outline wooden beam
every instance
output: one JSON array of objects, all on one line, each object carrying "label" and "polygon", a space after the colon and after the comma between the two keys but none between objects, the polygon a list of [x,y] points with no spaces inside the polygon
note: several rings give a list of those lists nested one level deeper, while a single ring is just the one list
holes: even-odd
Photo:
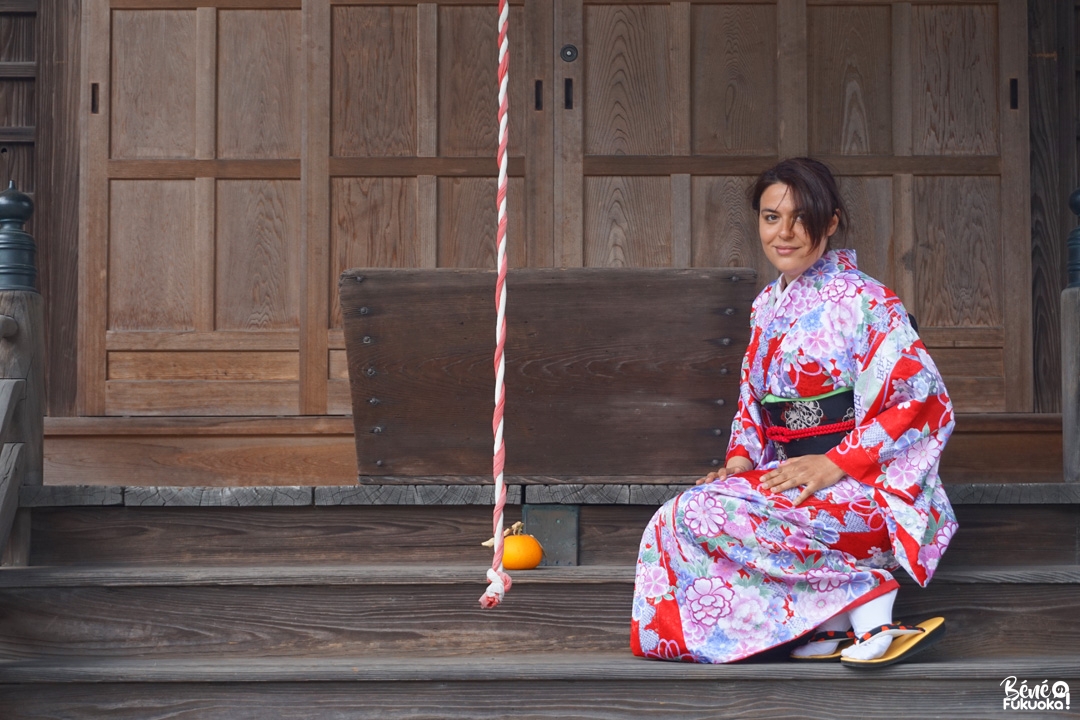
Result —
[{"label": "wooden beam", "polygon": [[0,79],[34,79],[37,75],[37,62],[0,62]]},{"label": "wooden beam", "polygon": [[0,143],[34,143],[36,136],[36,128],[32,127],[6,127],[0,129]]},{"label": "wooden beam", "polygon": [[0,554],[4,550],[11,534],[13,524],[18,507],[19,491],[23,479],[22,466],[22,453],[24,445],[20,443],[6,443],[0,453]]},{"label": "wooden beam", "polygon": [[23,14],[36,14],[39,9],[39,4],[38,0],[0,0],[0,13]]}]

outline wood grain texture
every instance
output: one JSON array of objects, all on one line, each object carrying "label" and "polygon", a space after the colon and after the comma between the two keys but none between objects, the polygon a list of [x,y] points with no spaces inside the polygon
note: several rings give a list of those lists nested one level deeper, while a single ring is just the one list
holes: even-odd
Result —
[{"label": "wood grain texture", "polygon": [[303,94],[302,90],[303,64],[300,11],[294,10],[227,10],[219,12],[217,104],[217,156],[223,158],[246,158],[279,159],[300,157]]},{"label": "wood grain texture", "polygon": [[[1061,380],[1062,352],[1060,341],[1060,293],[1066,284],[1064,246],[1061,241],[1073,226],[1066,200],[1074,185],[1076,160],[1073,153],[1062,153],[1059,148],[1075,143],[1075,69],[1065,59],[1065,50],[1075,29],[1075,23],[1062,22],[1061,13],[1062,4],[1045,0],[1036,0],[1028,4],[1030,55],[1029,71],[1031,200],[1032,330],[1034,354],[1035,411],[1060,412],[1062,408]],[[1071,97],[1061,91],[1071,86],[1074,90]]]},{"label": "wood grain texture", "polygon": [[692,6],[694,43],[692,100],[694,153],[723,155],[774,154],[777,148],[777,63],[776,7],[768,5],[696,5]]},{"label": "wood grain texture", "polygon": [[266,381],[169,381],[147,380],[133,381],[111,380],[106,382],[106,415],[184,415],[195,416],[218,415],[285,415],[298,413],[298,388],[296,382]]},{"label": "wood grain texture", "polygon": [[[261,682],[232,686],[194,682],[178,671],[156,684],[141,682],[122,683],[70,682],[72,673],[38,671],[36,680],[60,679],[58,684],[4,685],[0,690],[10,706],[12,720],[53,716],[68,717],[109,715],[117,720],[162,720],[184,713],[252,720],[272,713],[283,720],[301,720],[315,713],[359,720],[447,717],[447,708],[460,708],[467,717],[488,720],[505,717],[505,697],[513,694],[516,712],[528,718],[588,718],[604,720],[648,715],[663,720],[702,717],[701,708],[731,719],[798,716],[813,720],[892,719],[896,704],[905,703],[905,715],[915,720],[942,716],[985,719],[985,708],[1001,704],[1000,690],[990,682],[992,677],[1025,672],[1032,678],[1049,667],[1073,683],[1074,663],[1068,660],[1054,663],[1018,662],[1016,670],[1003,661],[990,666],[971,662],[915,662],[904,667],[921,674],[903,682],[921,687],[916,697],[896,691],[895,674],[881,680],[839,673],[840,667],[828,669],[835,675],[825,684],[819,678],[739,679],[734,682],[718,682],[716,676],[704,682],[687,679],[688,668],[677,666],[679,674],[657,681],[644,677],[624,680],[605,677],[605,673],[625,665],[652,668],[624,651],[561,663],[563,680],[535,678],[537,665],[556,665],[549,658],[492,658],[488,664],[464,666],[459,658],[442,661],[447,665],[454,663],[485,679],[459,683],[437,680],[410,683],[405,691],[388,667],[384,680],[356,685],[356,664],[342,658],[332,683],[323,671],[320,683],[307,682],[308,667],[290,674],[293,682]],[[856,697],[870,689],[887,705],[887,711],[860,703],[849,706],[837,703],[837,697]],[[488,668],[503,667],[510,661],[510,679],[491,681]],[[941,678],[942,669],[954,666],[968,670],[971,678]],[[723,666],[708,669],[717,674],[729,669]],[[366,672],[368,660],[359,664]]]},{"label": "wood grain texture", "polygon": [[311,487],[248,487],[234,488],[153,486],[124,488],[124,505],[128,507],[304,507],[312,505],[313,492]]},{"label": "wood grain texture", "polygon": [[37,32],[37,24],[35,16],[30,14],[9,14],[5,12],[0,17],[0,62],[33,62],[37,60],[36,44]]},{"label": "wood grain texture", "polygon": [[1063,353],[1062,360],[1063,375],[1062,380],[1062,425],[1064,449],[1063,457],[1065,480],[1071,483],[1080,483],[1080,363],[1076,360],[1080,350],[1080,288],[1067,288],[1061,295],[1061,310],[1062,326],[1061,337]]},{"label": "wood grain texture", "polygon": [[111,97],[111,77],[109,43],[102,41],[110,35],[111,16],[107,0],[87,0],[81,7],[81,33],[80,68],[79,133],[81,137],[79,165],[78,259],[77,298],[77,378],[76,411],[85,415],[103,415],[105,406],[104,385],[106,370],[105,334],[108,327],[108,307],[109,187],[107,179],[111,117],[109,103],[104,103],[97,116],[92,113],[92,84],[98,84],[102,98]]},{"label": "wood grain texture", "polygon": [[108,380],[299,380],[298,357],[296,352],[186,352],[110,352],[108,359]]},{"label": "wood grain texture", "polygon": [[37,83],[32,79],[0,79],[0,122],[4,128],[28,128],[33,129],[37,122],[36,89]]},{"label": "wood grain texture", "polygon": [[281,351],[298,349],[298,332],[294,330],[282,330],[253,333],[245,331],[232,331],[223,330],[212,332],[173,332],[109,331],[106,336],[106,345],[109,351]]},{"label": "wood grain texture", "polygon": [[[11,143],[0,141],[5,152],[1,153],[4,159],[0,162],[0,166],[6,167],[6,178],[15,182],[19,189],[30,194],[35,193],[36,185],[37,150],[36,143],[21,142],[17,143]],[[36,229],[40,224],[40,218],[32,218],[25,229],[36,237],[38,233]]]},{"label": "wood grain texture", "polygon": [[[508,359],[507,382],[518,399],[508,407],[508,433],[517,439],[511,473],[564,475],[693,474],[723,453],[726,413],[734,408],[734,372],[746,341],[748,310],[753,288],[748,270],[650,272],[642,270],[586,269],[575,272],[520,270],[515,277],[515,311],[509,317],[509,343],[517,349]],[[472,475],[488,449],[486,415],[489,385],[488,320],[494,321],[494,309],[485,298],[492,272],[394,271],[363,270],[364,282],[344,280],[341,287],[361,475]],[[628,310],[630,298],[644,300],[643,311]],[[719,398],[728,398],[718,413]]]},{"label": "wood grain texture", "polygon": [[257,331],[299,327],[301,252],[300,182],[284,181],[221,181],[217,183],[216,329]]},{"label": "wood grain texture", "polygon": [[108,327],[115,330],[194,329],[194,296],[196,267],[194,229],[194,181],[114,181],[111,185],[109,212],[108,276]]},{"label": "wood grain texture", "polygon": [[672,132],[670,111],[669,42],[670,8],[656,5],[587,5],[584,11],[585,52],[588,57],[583,88],[575,88],[575,101],[585,104],[584,147],[587,154],[664,155],[672,153]]},{"label": "wood grain texture", "polygon": [[913,6],[911,23],[914,48],[912,107],[913,151],[916,155],[996,154],[999,148],[998,93],[998,8],[991,5],[977,6],[919,6]]},{"label": "wood grain texture", "polygon": [[848,247],[856,250],[858,266],[861,271],[892,287],[893,279],[891,275],[893,244],[893,183],[891,178],[840,177],[839,182],[841,196],[849,214],[846,219],[847,227],[832,238],[830,247]]},{"label": "wood grain texture", "polygon": [[113,179],[188,179],[202,177],[225,179],[301,179],[301,163],[294,160],[227,160],[116,160],[108,161],[104,168],[106,176]]},{"label": "wood grain texture", "polygon": [[892,150],[893,111],[891,77],[891,9],[887,7],[821,7],[808,9],[810,151],[815,154],[857,155],[862,154],[889,154]]},{"label": "wood grain texture", "polygon": [[115,486],[111,487],[83,486],[24,486],[20,491],[20,506],[27,509],[41,507],[87,506],[98,507],[123,505],[123,488]]},{"label": "wood grain texture", "polygon": [[0,553],[5,550],[11,535],[18,508],[19,491],[22,484],[24,471],[24,463],[23,454],[26,447],[21,443],[10,443],[5,443],[0,453]]},{"label": "wood grain texture", "polygon": [[914,176],[910,174],[893,175],[893,219],[892,248],[889,256],[890,266],[888,274],[893,289],[911,312],[915,313],[918,319],[920,300],[915,289],[915,255]]},{"label": "wood grain texture", "polygon": [[439,64],[438,5],[434,3],[421,3],[416,8],[417,17],[416,22],[416,137],[417,155],[421,157],[435,157],[438,153],[438,112]]},{"label": "wood grain texture", "polygon": [[920,325],[929,327],[1000,326],[1003,320],[1002,236],[998,221],[1001,210],[1000,182],[993,178],[947,177],[917,177],[914,182],[916,230],[916,290],[920,300],[918,311]]},{"label": "wood grain texture", "polygon": [[[498,140],[496,113],[498,107],[497,64],[497,42],[478,42],[477,38],[497,38],[497,14],[488,7],[476,6],[455,6],[440,4],[438,22],[439,45],[438,66],[438,127],[439,135],[438,152],[440,156],[462,157],[476,156],[495,157]],[[525,73],[516,72],[515,56],[511,56],[508,93],[509,121],[509,154],[520,155],[523,130],[521,114],[526,107],[525,98],[532,98],[533,83],[529,82]],[[518,38],[522,37],[521,12],[511,8],[509,35]],[[512,47],[517,47],[516,41],[511,41]]]},{"label": "wood grain texture", "polygon": [[778,155],[783,156],[804,156],[808,150],[808,112],[807,23],[807,13],[806,0],[778,0],[777,6],[778,128]]},{"label": "wood grain texture", "polygon": [[[145,437],[85,435],[51,437],[46,440],[45,481],[54,484],[77,482],[81,484],[139,486],[172,485],[199,486],[239,486],[294,485],[300,480],[309,485],[341,485],[355,482],[357,473],[355,442],[351,432],[324,436],[301,433],[230,436],[226,434],[191,434],[176,429],[169,434]],[[271,409],[292,397],[295,403],[295,382],[278,389],[264,381],[250,389],[239,383],[202,384],[201,396],[175,399],[176,403],[204,403],[202,411],[219,413],[231,403],[242,402],[249,406],[263,401],[263,409]],[[155,399],[135,396],[130,402],[152,403]],[[284,414],[296,414],[294,408],[280,408]],[[173,381],[168,388],[175,392],[179,384]],[[175,415],[181,407],[166,411]],[[277,397],[264,397],[275,392]],[[200,417],[196,422],[206,424]]]},{"label": "wood grain texture", "polygon": [[[66,508],[34,510],[33,523],[34,542],[31,561],[33,565],[173,566],[178,565],[221,566],[355,564],[360,557],[368,565],[397,565],[403,562],[448,563],[490,564],[491,552],[479,544],[491,534],[491,508],[477,505],[459,505],[449,509],[432,506],[353,506],[294,508],[217,508],[210,512],[196,508]],[[520,521],[520,506],[506,507],[507,522]]]},{"label": "wood grain texture", "polygon": [[218,70],[218,14],[215,8],[203,7],[196,10],[196,41],[195,60],[196,64],[195,91],[195,133],[196,157],[202,159],[216,158],[218,105],[217,100]]},{"label": "wood grain texture", "polygon": [[[553,170],[554,198],[554,267],[582,267],[584,263],[583,234],[584,211],[583,206],[584,184],[583,174],[585,105],[584,99],[569,109],[557,104],[559,88],[555,88],[553,100],[556,104],[554,127],[554,166]],[[555,7],[554,31],[551,50],[552,56],[558,56],[563,42],[582,48],[586,40],[584,25],[584,10],[582,0],[560,0]],[[585,69],[582,63],[565,63],[560,61],[556,70],[555,83],[571,81],[575,88],[585,88]],[[684,172],[679,168],[669,172]]]},{"label": "wood grain texture", "polygon": [[912,82],[912,4],[908,2],[897,2],[891,4],[892,91],[893,125],[892,129],[893,153],[897,156],[908,156],[912,154],[913,137],[912,97],[914,90]]},{"label": "wood grain texture", "polygon": [[672,189],[670,178],[616,177],[585,178],[584,260],[586,267],[671,267],[673,263],[672,212]]},{"label": "wood grain texture", "polygon": [[31,535],[30,531],[31,511],[25,507],[19,507],[16,513],[11,532],[0,559],[0,565],[7,567],[27,567],[29,560]]},{"label": "wood grain texture", "polygon": [[391,7],[335,6],[332,13],[333,50],[331,76],[332,87],[331,150],[336,156],[409,156],[418,154],[418,62],[417,7]]},{"label": "wood grain texture", "polygon": [[[363,505],[383,506],[388,505],[428,506],[435,505],[493,505],[494,497],[494,485],[365,485],[338,487],[318,487],[314,489],[314,504],[318,506]],[[510,484],[507,488],[506,503],[513,505],[522,504],[522,486]]]},{"label": "wood grain texture", "polygon": [[692,178],[692,209],[693,267],[751,267],[757,272],[757,289],[761,288],[776,277],[776,271],[761,250],[756,215],[750,206],[747,193],[755,178],[743,176],[699,177]]},{"label": "wood grain texture", "polygon": [[693,140],[692,136],[693,118],[692,110],[693,78],[692,68],[693,62],[693,39],[692,10],[690,2],[675,2],[670,5],[669,30],[669,86],[668,101],[672,139],[672,154],[677,155],[689,155],[692,151]]},{"label": "wood grain texture", "polygon": [[[438,180],[438,234],[437,265],[442,268],[496,268],[495,230],[497,217],[497,182],[495,178],[440,178]],[[508,261],[511,268],[521,267],[526,260],[525,245],[523,193],[524,183],[522,179],[512,178],[508,181],[507,211],[508,215],[507,248]]]},{"label": "wood grain texture", "polygon": [[[194,183],[194,226],[192,255],[194,262],[193,305],[193,323],[196,331],[200,333],[209,333],[214,330],[216,301],[215,276],[217,233],[217,182],[214,178],[198,177]],[[206,134],[205,123],[200,123],[200,139]]]},{"label": "wood grain texture", "polygon": [[[565,65],[552,51],[554,32],[554,9],[552,3],[527,3],[523,8],[522,29],[524,36],[517,39],[517,47],[522,48],[513,59],[515,73],[523,73],[526,83],[533,82],[533,105],[523,108],[521,128],[525,134],[521,145],[525,156],[525,186],[523,195],[525,224],[525,261],[520,265],[530,267],[551,267],[556,265],[554,241],[554,195],[555,189],[554,166],[554,138],[555,116],[561,110],[556,104],[555,63]],[[540,82],[541,108],[536,109],[536,82]]]},{"label": "wood grain texture", "polygon": [[331,182],[331,283],[331,327],[341,327],[341,307],[336,287],[338,277],[347,269],[364,267],[415,268],[424,266],[417,221],[418,215],[430,209],[419,207],[416,178],[333,178]]},{"label": "wood grain texture", "polygon": [[112,47],[116,49],[112,59],[112,93],[111,158],[195,158],[196,32],[195,11],[164,10],[144,11],[116,11],[112,16]]},{"label": "wood grain texture", "polygon": [[43,434],[43,419],[45,404],[45,336],[43,298],[33,291],[0,291],[0,314],[16,319],[19,329],[16,335],[3,341],[3,351],[0,355],[0,378],[21,381],[21,387],[11,387],[12,399],[23,398],[14,408],[11,425],[3,428],[4,442],[22,444],[21,475],[17,482],[39,486],[42,482]]}]

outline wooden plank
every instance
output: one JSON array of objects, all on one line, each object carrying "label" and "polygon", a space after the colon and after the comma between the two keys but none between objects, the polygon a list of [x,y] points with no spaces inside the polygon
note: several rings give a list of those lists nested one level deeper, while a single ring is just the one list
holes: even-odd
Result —
[{"label": "wooden plank", "polygon": [[[318,506],[335,505],[492,505],[494,501],[494,487],[489,485],[477,486],[445,485],[366,485],[343,487],[315,487],[314,503]],[[506,503],[514,505],[522,504],[522,487],[518,485],[508,485]]]},{"label": "wooden plank", "polygon": [[1040,433],[1048,435],[1057,435],[1061,433],[1062,419],[1061,414],[1035,413],[1005,413],[983,414],[962,414],[957,414],[957,432],[968,433]]},{"label": "wooden plank", "polygon": [[[497,218],[497,206],[493,199],[497,197],[497,180],[493,178],[438,178],[438,266],[445,268],[496,268],[496,249],[493,241]],[[511,269],[519,266],[525,257],[524,206],[522,199],[524,184],[522,179],[510,177],[507,190],[508,227],[507,234],[507,252]]]},{"label": "wooden plank", "polygon": [[37,75],[37,62],[22,62],[4,61],[0,63],[0,79],[34,79]]},{"label": "wooden plank", "polygon": [[418,241],[419,268],[436,268],[438,263],[438,179],[432,175],[421,175],[416,178],[416,218]]},{"label": "wooden plank", "polygon": [[913,142],[912,94],[914,90],[912,83],[912,38],[911,34],[912,2],[898,2],[891,5],[892,45],[892,128],[893,154],[897,156],[912,156]]},{"label": "wooden plank", "polygon": [[778,152],[780,156],[802,156],[808,153],[808,105],[807,100],[808,74],[807,65],[808,49],[806,0],[777,0],[778,63],[778,101]]},{"label": "wooden plank", "polygon": [[217,282],[211,295],[216,298],[213,330],[263,332],[298,328],[300,315],[301,221],[300,209],[302,192],[301,182],[293,181],[218,181],[217,186],[217,237],[215,266],[208,276],[210,282]]},{"label": "wooden plank", "polygon": [[46,418],[46,435],[51,439],[81,436],[96,437],[98,442],[108,443],[108,437],[169,436],[216,436],[223,437],[247,435],[252,436],[294,435],[307,436],[332,435],[352,437],[353,423],[351,419],[314,416],[310,417],[211,417],[189,418],[184,417],[138,418]]},{"label": "wooden plank", "polygon": [[991,377],[974,377],[966,375],[959,376],[944,376],[946,386],[956,409],[961,412],[973,413],[984,412],[1003,412],[1007,411],[1006,400],[1006,380],[1003,376]]},{"label": "wooden plank", "polygon": [[672,223],[671,234],[672,241],[671,256],[671,266],[675,268],[687,268],[691,266],[692,251],[692,183],[690,174],[672,175],[670,182],[671,216]]},{"label": "wooden plank", "polygon": [[201,7],[196,10],[195,46],[195,88],[194,99],[195,121],[195,158],[200,159],[214,159],[217,154],[217,91],[218,69],[217,65],[218,53],[218,17],[216,8]]},{"label": "wooden plank", "polygon": [[193,311],[193,325],[195,332],[208,333],[215,331],[215,308],[217,299],[215,293],[215,268],[217,224],[217,181],[212,178],[196,178],[194,190],[194,235],[193,260],[194,264]]},{"label": "wooden plank", "polygon": [[112,72],[110,157],[123,159],[146,158],[196,158],[196,113],[191,111],[195,106],[197,91],[196,77],[197,11],[132,11],[117,11],[112,18]]},{"label": "wooden plank", "polygon": [[15,435],[13,424],[16,421],[18,406],[25,398],[27,384],[25,379],[0,378],[0,445],[17,440],[11,436]]},{"label": "wooden plank", "polygon": [[[685,171],[695,175],[757,175],[775,164],[780,159],[772,155],[734,156],[647,157],[639,156],[585,156],[584,161],[584,173],[588,176],[615,175],[668,175]],[[882,176],[904,173],[919,175],[938,174],[977,176],[1001,174],[1001,160],[997,157],[947,157],[845,156],[818,156],[820,160],[827,163],[838,175],[847,176],[867,175]]]},{"label": "wooden plank", "polygon": [[0,12],[7,13],[20,14],[24,13],[31,14],[37,14],[39,7],[38,0],[0,0]]},{"label": "wooden plank", "polygon": [[422,74],[437,68],[418,68],[418,53],[422,52],[417,22],[425,7],[435,9],[434,4],[412,7],[379,7],[335,6],[332,11],[332,49],[330,146],[334,156],[411,156],[419,154],[418,114],[422,81],[434,83],[437,75],[427,78]]},{"label": "wooden plank", "polygon": [[[497,161],[492,153],[492,157],[369,157],[334,157],[329,159],[329,174],[334,177],[411,177],[419,175],[436,175],[442,177],[495,177],[498,173]],[[525,170],[524,157],[511,155],[508,159],[508,174],[511,178],[524,176]]]},{"label": "wooden plank", "polygon": [[1063,376],[1062,377],[1062,396],[1063,468],[1066,482],[1080,483],[1080,364],[1077,357],[1080,346],[1080,288],[1067,288],[1061,295],[1061,309],[1062,327],[1061,331]]},{"label": "wooden plank", "polygon": [[932,327],[925,324],[922,317],[918,317],[920,324],[920,336],[928,348],[943,347],[998,348],[1003,346],[1005,341],[1005,330],[1000,327]]},{"label": "wooden plank", "polygon": [[525,259],[520,265],[528,267],[551,267],[557,265],[554,241],[554,195],[555,185],[554,170],[555,116],[563,110],[557,104],[556,98],[563,88],[556,88],[556,65],[566,65],[551,50],[555,19],[554,2],[535,2],[524,5],[523,38],[518,42],[523,51],[511,58],[511,73],[523,73],[527,84],[532,87],[533,95],[519,111],[523,115],[525,178],[524,201],[525,205]]},{"label": "wooden plank", "polygon": [[83,506],[94,507],[115,506],[124,505],[124,495],[123,488],[116,486],[97,486],[77,485],[75,486],[25,486],[21,488],[19,503],[22,508],[57,507],[78,507]]},{"label": "wooden plank", "polygon": [[218,331],[210,333],[187,332],[127,331],[110,331],[105,336],[108,351],[240,351],[261,352],[298,350],[299,334],[297,330],[255,331]]},{"label": "wooden plank", "polygon": [[0,453],[0,553],[4,550],[10,537],[18,506],[19,490],[23,482],[23,462],[22,458],[24,447],[23,443],[6,443]]},{"label": "wooden plank", "polygon": [[216,119],[218,132],[217,155],[223,158],[287,159],[300,157],[303,93],[303,58],[301,13],[295,10],[267,9],[221,13],[218,37],[219,70],[217,74],[217,95],[221,100]]},{"label": "wooden plank", "polygon": [[813,154],[856,155],[883,155],[892,152],[893,94],[890,44],[881,41],[889,36],[891,23],[890,7],[831,7],[813,8],[808,11],[808,46],[815,49],[809,55],[809,114],[810,150]]},{"label": "wooden plank", "polygon": [[[1006,484],[973,483],[949,485],[947,491],[951,501],[956,505],[1073,505],[1080,504],[1080,488],[1076,484],[1064,483],[1016,483]],[[1037,524],[1024,524],[1028,527],[1034,528]]]},{"label": "wooden plank", "polygon": [[129,507],[288,507],[307,506],[312,504],[312,488],[294,486],[221,488],[217,487],[177,487],[156,486],[126,488],[124,492],[124,506]]},{"label": "wooden plank", "polygon": [[[920,299],[915,290],[915,238],[914,215],[914,176],[909,174],[893,175],[893,248],[889,256],[890,262],[889,283],[908,309],[918,317]],[[928,342],[927,336],[923,334],[924,342]]]},{"label": "wooden plank", "polygon": [[31,514],[28,508],[20,507],[16,512],[10,536],[4,548],[0,565],[7,567],[26,567],[29,563],[31,535]]},{"label": "wooden plank", "polygon": [[[109,45],[111,36],[108,0],[89,0],[82,5],[81,95],[80,154],[78,280],[78,382],[77,411],[83,415],[103,415],[105,408],[105,386],[106,368],[105,335],[107,329],[108,279],[109,189],[106,170],[109,152],[110,104],[107,100],[111,97]],[[95,86],[98,90],[99,112],[93,113],[92,102]]]},{"label": "wooden plank", "polygon": [[261,380],[288,380],[297,381],[299,377],[298,356],[297,352],[247,352],[225,351],[221,352],[175,351],[160,352],[110,352],[108,359],[108,380],[227,380],[238,381]]},{"label": "wooden plank", "polygon": [[[723,157],[729,160],[741,155],[775,155],[777,151],[778,114],[777,63],[777,10],[775,5],[718,5],[694,3],[692,7],[693,41],[693,86],[692,91],[693,153]],[[775,163],[776,159],[747,174],[756,174]],[[691,152],[675,152],[676,155],[691,156]]]},{"label": "wooden plank", "polygon": [[[1060,294],[1066,283],[1064,247],[1061,240],[1073,225],[1064,202],[1075,186],[1075,154],[1061,152],[1061,148],[1075,145],[1075,74],[1073,63],[1066,60],[1063,51],[1073,43],[1064,39],[1075,29],[1075,18],[1061,18],[1063,4],[1046,0],[1035,0],[1029,4],[1029,55],[1032,245],[1032,333],[1034,345],[1034,408],[1038,411],[1061,412],[1062,352],[1060,341]],[[1070,88],[1074,91],[1067,98],[1061,91]]]},{"label": "wooden plank", "polygon": [[693,198],[691,202],[692,216],[693,267],[751,267],[757,271],[757,287],[761,288],[776,277],[777,273],[762,251],[758,233],[758,219],[747,199],[747,192],[754,181],[754,177],[744,176],[692,177]]},{"label": "wooden plank", "polygon": [[115,10],[124,9],[170,10],[174,9],[185,10],[192,10],[200,8],[215,8],[221,10],[254,10],[277,9],[301,9],[301,0],[110,0],[110,7]]},{"label": "wooden plank", "polygon": [[313,0],[303,9],[306,68],[305,122],[301,158],[304,175],[304,189],[301,209],[303,230],[300,251],[300,375],[298,413],[303,414],[325,414],[327,407],[327,361],[326,330],[329,326],[330,211],[329,192],[330,118],[326,111],[331,98],[331,76],[332,10],[329,0]]},{"label": "wooden plank", "polygon": [[[1034,368],[1032,319],[1032,272],[1028,64],[1027,4],[1018,0],[1011,0],[998,7],[998,26],[1000,61],[999,102],[1002,165],[1001,188],[1001,223],[1003,240],[1002,265],[1009,268],[1003,287],[1004,321],[1008,342],[1006,346],[1006,409],[1013,412],[1026,412],[1034,409]],[[1011,110],[1009,86],[1014,79],[1018,84],[1018,108]]]},{"label": "wooden plank", "polygon": [[[339,485],[355,483],[357,473],[355,441],[351,434],[274,433],[271,428],[264,436],[252,433],[216,435],[204,432],[185,433],[173,430],[171,434],[157,433],[147,436],[102,437],[98,434],[49,437],[44,477],[51,483],[76,482],[80,484],[137,486],[246,486],[295,485],[300,477],[306,485]],[[205,401],[215,411],[241,401],[226,397],[224,405]],[[246,389],[238,383],[220,383],[237,390],[226,394],[241,395]],[[261,401],[240,398],[250,406]],[[256,384],[258,389],[274,386],[263,382]],[[273,399],[262,402],[264,408]]]},{"label": "wooden plank", "polygon": [[943,376],[968,376],[998,378],[1004,377],[1004,350],[1000,348],[937,348],[931,353],[934,361]]},{"label": "wooden plank", "polygon": [[200,177],[211,177],[221,179],[301,179],[301,163],[296,160],[227,159],[223,160],[171,160],[109,160],[107,167],[107,176],[112,179],[186,179]]},{"label": "wooden plank", "polygon": [[108,254],[108,327],[112,330],[194,330],[195,295],[199,265],[195,233],[196,225],[195,181],[115,181],[110,187]]},{"label": "wooden plank", "polygon": [[[584,184],[584,263],[586,267],[671,267],[673,263],[673,211],[678,201],[674,196],[670,178],[634,177],[588,177]],[[688,229],[683,218],[683,245],[679,250],[687,261]],[[688,191],[689,175],[680,175],[685,178],[684,189]],[[683,197],[689,201],[688,193]]]},{"label": "wooden plank", "polygon": [[5,143],[32,143],[36,141],[37,134],[35,127],[7,127],[0,129],[0,142]]},{"label": "wooden plank", "polygon": [[142,381],[108,380],[106,384],[106,414],[111,415],[277,415],[298,413],[299,397],[297,383],[274,381],[162,381],[150,380]]},{"label": "wooden plank", "polygon": [[[559,267],[580,267],[584,265],[584,213],[583,202],[585,170],[583,164],[584,142],[584,107],[586,103],[583,63],[576,61],[568,63],[560,60],[556,65],[553,84],[555,112],[554,129],[554,266]],[[582,0],[556,0],[552,53],[557,57],[563,45],[569,44],[583,49],[585,37]],[[564,93],[566,83],[571,83],[577,99],[572,108],[565,108]]]},{"label": "wooden plank", "polygon": [[[735,372],[745,344],[753,280],[750,270],[730,269],[643,271],[638,270],[518,271],[515,279],[516,299],[508,340],[516,349],[508,364],[507,385],[520,387],[517,403],[508,409],[508,437],[517,437],[512,474],[692,475],[723,455],[728,421],[716,413],[716,399],[726,398],[728,412],[734,409]],[[363,282],[344,282],[342,295],[361,475],[473,475],[489,451],[485,418],[490,406],[488,323],[495,311],[486,299],[493,272],[362,270]],[[648,298],[649,315],[627,312],[628,297]]]},{"label": "wooden plank", "polygon": [[434,3],[420,3],[416,8],[416,132],[417,156],[431,159],[438,155],[438,54],[439,49],[438,34],[438,5]]},{"label": "wooden plank", "polygon": [[11,417],[12,425],[4,424],[3,433],[5,443],[19,442],[22,446],[20,483],[38,485],[42,483],[43,448],[42,443],[45,400],[45,387],[44,310],[42,297],[36,292],[8,290],[0,293],[0,315],[14,318],[19,328],[15,335],[4,340],[4,352],[0,354],[0,378],[22,380],[22,388],[8,386],[12,392],[10,400],[22,398]]}]

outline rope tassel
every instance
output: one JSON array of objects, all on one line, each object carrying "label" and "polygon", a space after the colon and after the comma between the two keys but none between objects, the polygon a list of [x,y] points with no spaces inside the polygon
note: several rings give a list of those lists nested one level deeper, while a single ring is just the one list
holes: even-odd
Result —
[{"label": "rope tassel", "polygon": [[494,358],[495,380],[495,405],[492,424],[494,439],[493,472],[495,491],[495,501],[493,517],[494,553],[492,568],[487,571],[488,587],[480,599],[481,608],[496,608],[512,585],[511,577],[503,570],[503,532],[506,491],[504,480],[505,447],[503,438],[505,395],[504,385],[506,324],[507,222],[506,204],[508,181],[507,148],[508,144],[508,80],[509,50],[507,33],[509,8],[508,0],[499,0],[499,51],[498,78],[499,82],[498,105],[499,137],[497,160],[499,168],[497,199],[498,222],[497,227],[496,346]]}]

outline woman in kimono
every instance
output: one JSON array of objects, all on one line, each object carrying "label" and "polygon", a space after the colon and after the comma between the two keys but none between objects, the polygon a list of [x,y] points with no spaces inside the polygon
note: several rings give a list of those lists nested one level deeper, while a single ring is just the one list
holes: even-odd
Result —
[{"label": "woman in kimono", "polygon": [[954,425],[953,410],[940,375],[895,293],[857,269],[854,250],[829,249],[828,240],[844,223],[846,214],[833,176],[823,164],[803,157],[784,161],[761,175],[751,193],[763,251],[781,275],[753,301],[751,339],[742,365],[740,397],[724,466],[660,508],[644,532],[637,562],[631,638],[632,652],[648,658],[706,663],[729,663],[800,638],[808,642],[791,652],[794,660],[839,661],[849,666],[872,667],[895,662],[931,645],[945,632],[941,617],[910,627],[893,624],[892,609],[898,586],[890,571],[900,567],[925,587],[956,529],[956,520],[938,475],[938,460]]}]

